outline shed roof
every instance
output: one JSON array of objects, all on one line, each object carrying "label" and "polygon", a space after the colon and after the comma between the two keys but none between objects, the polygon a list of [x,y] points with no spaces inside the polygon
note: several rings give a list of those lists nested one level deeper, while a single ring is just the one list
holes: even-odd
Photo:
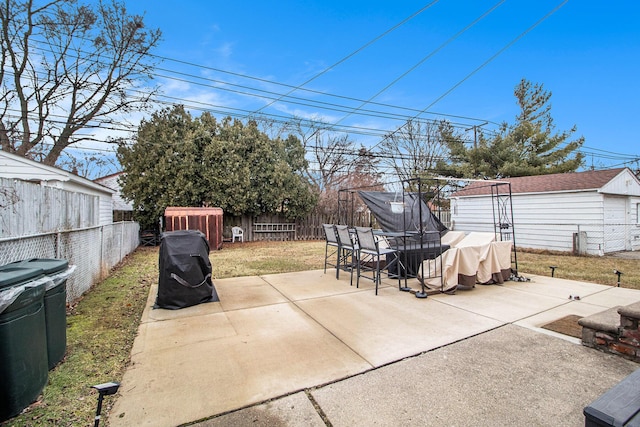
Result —
[{"label": "shed roof", "polygon": [[[566,191],[595,190],[603,187],[627,168],[616,168],[614,169],[600,170],[531,176],[508,178],[500,179],[500,182],[506,182],[511,183],[511,194],[530,193],[557,192]],[[491,194],[491,187],[496,181],[487,182],[475,181],[463,189],[453,193],[451,197],[461,197]]]}]

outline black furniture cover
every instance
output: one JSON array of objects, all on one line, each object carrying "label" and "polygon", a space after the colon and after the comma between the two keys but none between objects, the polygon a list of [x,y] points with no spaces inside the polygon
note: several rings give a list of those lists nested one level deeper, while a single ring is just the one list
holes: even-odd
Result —
[{"label": "black furniture cover", "polygon": [[210,248],[205,236],[202,232],[195,230],[182,230],[163,233],[161,237],[159,260],[159,282],[157,298],[154,308],[178,309],[212,301],[220,301],[211,279],[212,269],[209,257]]},{"label": "black furniture cover", "polygon": [[[372,191],[357,191],[364,202],[376,218],[382,230],[389,232],[416,231],[437,231],[442,235],[448,230],[431,211],[426,203],[420,199],[416,193],[400,193]],[[391,203],[403,202],[405,206],[401,213],[394,213],[391,209]]]}]

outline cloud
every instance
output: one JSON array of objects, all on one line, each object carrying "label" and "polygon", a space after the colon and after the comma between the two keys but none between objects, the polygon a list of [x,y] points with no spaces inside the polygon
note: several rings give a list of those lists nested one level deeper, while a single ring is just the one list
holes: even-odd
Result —
[{"label": "cloud", "polygon": [[226,42],[222,44],[217,48],[213,50],[224,58],[228,58],[232,55],[233,51],[234,43],[228,42]]}]

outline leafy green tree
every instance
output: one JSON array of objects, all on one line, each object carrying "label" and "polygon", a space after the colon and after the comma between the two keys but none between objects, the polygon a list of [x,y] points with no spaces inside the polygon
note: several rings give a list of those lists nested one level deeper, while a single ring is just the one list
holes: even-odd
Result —
[{"label": "leafy green tree", "polygon": [[571,141],[567,141],[577,131],[575,126],[570,130],[555,133],[555,126],[551,115],[550,92],[544,90],[543,85],[535,84],[523,79],[516,88],[514,92],[521,111],[512,127],[504,122],[495,136],[488,138],[481,131],[478,141],[473,147],[469,147],[459,138],[448,138],[447,142],[452,160],[449,166],[450,175],[461,177],[486,178],[514,177],[568,172],[577,170],[583,164],[583,155],[577,151],[584,144],[584,136]]},{"label": "leafy green tree", "polygon": [[182,106],[155,112],[148,121],[141,121],[135,144],[131,146],[121,144],[118,149],[118,159],[125,173],[120,179],[123,195],[133,202],[136,218],[145,229],[155,227],[167,206],[202,206],[204,201],[204,191],[202,180],[197,178],[202,175],[202,152],[194,137],[198,131],[197,123]]},{"label": "leafy green tree", "polygon": [[121,179],[123,196],[133,201],[138,220],[146,226],[155,224],[167,206],[216,206],[233,215],[258,215],[264,213],[282,213],[290,218],[302,217],[313,208],[316,200],[309,184],[302,175],[305,167],[304,152],[298,139],[294,137],[271,139],[259,130],[255,122],[244,123],[227,117],[221,121],[206,113],[194,119],[181,105],[155,113],[150,120],[141,123],[135,144],[130,146],[121,144],[118,149],[118,158],[125,174]]},{"label": "leafy green tree", "polygon": [[[286,217],[294,218],[303,216],[312,209],[316,201],[310,185],[302,175],[306,165],[303,148],[299,140],[293,136],[271,139],[258,129],[256,122],[252,121],[245,125],[240,121],[227,118],[215,126],[217,133],[208,132],[209,141],[204,146],[204,161],[207,171],[204,181],[207,189],[207,201],[211,204],[220,207],[234,215],[272,213],[283,213]],[[211,122],[216,120],[205,113],[202,119]],[[209,130],[214,127],[210,125],[204,128]]]}]

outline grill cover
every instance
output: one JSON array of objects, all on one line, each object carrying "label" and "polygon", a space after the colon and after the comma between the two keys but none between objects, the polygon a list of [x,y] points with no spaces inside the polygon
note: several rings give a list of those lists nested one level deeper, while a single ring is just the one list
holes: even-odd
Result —
[{"label": "grill cover", "polygon": [[178,309],[212,301],[220,301],[211,279],[212,268],[209,258],[210,248],[205,236],[202,232],[194,230],[182,230],[163,233],[161,237],[159,260],[159,282],[157,298],[154,308]]}]

